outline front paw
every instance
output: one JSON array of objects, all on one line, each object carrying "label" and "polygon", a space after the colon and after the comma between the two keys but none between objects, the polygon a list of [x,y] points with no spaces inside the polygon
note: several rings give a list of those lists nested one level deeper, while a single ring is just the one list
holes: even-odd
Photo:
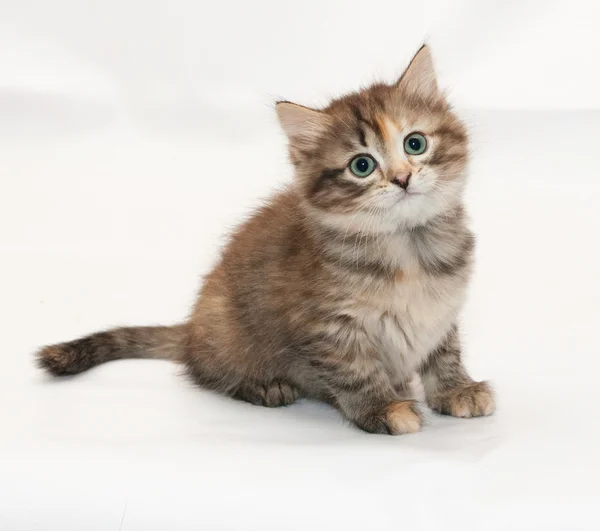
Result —
[{"label": "front paw", "polygon": [[357,425],[362,429],[368,432],[373,433],[396,435],[418,432],[420,430],[423,420],[418,404],[412,400],[394,402],[385,407],[384,410],[356,421]]},{"label": "front paw", "polygon": [[476,382],[462,387],[456,388],[437,395],[433,397],[429,400],[429,404],[432,409],[442,414],[465,418],[491,415],[495,409],[495,403],[492,390],[487,382]]}]

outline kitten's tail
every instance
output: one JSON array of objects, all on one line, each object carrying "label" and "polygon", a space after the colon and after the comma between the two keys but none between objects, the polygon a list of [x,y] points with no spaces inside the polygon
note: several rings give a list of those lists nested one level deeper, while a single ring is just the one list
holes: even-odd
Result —
[{"label": "kitten's tail", "polygon": [[119,359],[136,358],[166,359],[177,361],[181,359],[185,347],[187,335],[187,325],[178,325],[177,326],[135,327],[119,328],[97,333],[68,342],[47,346],[39,350],[36,357],[38,366],[55,376],[74,375],[105,362]]}]

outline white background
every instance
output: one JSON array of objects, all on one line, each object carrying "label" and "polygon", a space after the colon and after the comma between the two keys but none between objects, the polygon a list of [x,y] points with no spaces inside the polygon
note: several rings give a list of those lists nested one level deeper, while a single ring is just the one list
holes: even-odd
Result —
[{"label": "white background", "polygon": [[[8,531],[338,529],[599,530],[598,450],[600,257],[599,244],[600,140],[599,3],[592,1],[282,1],[102,0],[0,0],[0,529]],[[422,433],[397,438],[366,435],[345,424],[328,406],[305,402],[273,411],[235,402],[192,387],[166,361],[113,362],[68,381],[52,382],[33,369],[31,354],[37,347],[114,325],[175,323],[186,317],[202,277],[214,262],[225,235],[264,196],[291,177],[271,104],[278,96],[312,105],[376,79],[392,80],[425,38],[431,45],[442,85],[469,125],[473,141],[472,181],[467,201],[479,239],[477,271],[463,319],[468,367],[476,378],[491,378],[498,392],[498,413],[489,419],[461,420],[433,416]]]}]

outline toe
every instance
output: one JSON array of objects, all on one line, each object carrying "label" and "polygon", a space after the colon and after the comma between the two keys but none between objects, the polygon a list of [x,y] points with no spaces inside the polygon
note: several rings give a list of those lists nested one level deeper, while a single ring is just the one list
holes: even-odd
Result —
[{"label": "toe", "polygon": [[278,384],[275,382],[268,386],[266,394],[265,406],[269,407],[275,407],[283,405],[284,399],[282,392]]},{"label": "toe", "polygon": [[279,387],[282,399],[283,405],[289,405],[296,401],[298,395],[296,389],[288,384],[284,382],[279,382]]},{"label": "toe", "polygon": [[492,390],[487,382],[476,382],[459,388],[451,390],[441,395],[436,397],[432,400],[431,407],[440,413],[462,418],[466,418],[491,415],[495,409],[495,404]]},{"label": "toe", "polygon": [[297,398],[298,394],[296,389],[292,386],[285,382],[279,381],[274,381],[269,384],[266,394],[265,405],[269,407],[273,407],[286,406],[292,404]]}]

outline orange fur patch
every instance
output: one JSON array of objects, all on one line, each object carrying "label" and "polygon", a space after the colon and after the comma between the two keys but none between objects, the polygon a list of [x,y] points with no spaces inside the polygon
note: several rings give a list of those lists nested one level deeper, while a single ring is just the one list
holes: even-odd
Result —
[{"label": "orange fur patch", "polygon": [[419,431],[422,423],[421,418],[414,408],[412,402],[407,401],[392,403],[387,409],[387,415],[388,423],[394,434],[414,433]]},{"label": "orange fur patch", "polygon": [[383,138],[386,143],[390,143],[390,131],[388,126],[388,122],[387,118],[379,116],[376,116],[375,119],[378,126],[381,132]]}]

